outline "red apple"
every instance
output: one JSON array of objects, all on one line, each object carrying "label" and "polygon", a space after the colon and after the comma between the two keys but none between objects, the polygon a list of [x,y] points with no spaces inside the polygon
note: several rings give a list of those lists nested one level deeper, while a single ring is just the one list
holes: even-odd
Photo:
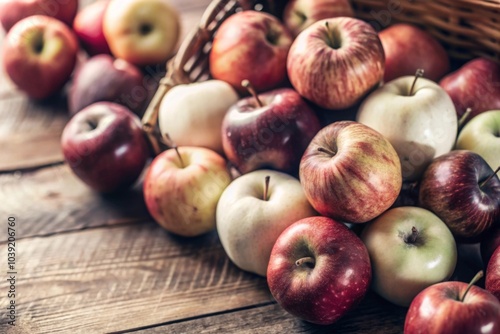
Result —
[{"label": "red apple", "polygon": [[414,75],[417,69],[424,69],[426,78],[436,81],[448,73],[450,68],[449,59],[446,51],[442,45],[429,33],[412,24],[398,23],[391,26],[381,31],[379,35],[385,54],[385,68],[384,81],[387,82],[400,77],[410,75]]},{"label": "red apple", "polygon": [[[424,290],[414,298],[408,310],[405,321],[404,334],[414,334],[434,333],[445,334],[468,333],[496,334],[500,332],[500,302],[491,293],[477,286],[468,286],[466,283],[454,281],[452,282],[444,282],[433,285]],[[473,281],[478,279],[478,275]]]},{"label": "red apple", "polygon": [[215,229],[216,225],[216,209],[219,198],[224,190],[230,182],[231,178],[226,168],[226,161],[219,154],[206,148],[185,146],[177,149],[170,149],[161,153],[153,160],[145,177],[144,184],[144,196],[148,210],[158,224],[168,231],[182,236],[189,237],[200,235]]},{"label": "red apple", "polygon": [[462,150],[456,150],[434,159],[425,172],[420,182],[419,205],[433,212],[447,224],[454,236],[463,241],[475,241],[479,239],[500,221],[500,179],[481,156],[470,151]]},{"label": "red apple", "polygon": [[489,262],[487,267],[486,274],[485,288],[489,291],[500,300],[500,247],[497,247],[496,251],[493,254]]},{"label": "red apple", "polygon": [[283,88],[274,90],[261,94],[257,97],[250,97],[242,99],[232,106],[226,114],[222,124],[222,141],[224,152],[228,159],[242,173],[247,173],[255,169],[270,168],[291,173],[296,173],[303,153],[311,140],[320,129],[319,121],[315,113],[300,96],[297,92],[290,88]]},{"label": "red apple", "polygon": [[152,65],[166,62],[175,50],[180,34],[180,20],[178,12],[169,0],[111,0],[103,18],[103,31],[111,51],[114,56],[128,61],[139,66]]},{"label": "red apple", "polygon": [[292,42],[292,37],[283,25],[277,18],[266,13],[254,11],[244,11],[231,16],[223,22],[215,35],[212,48],[209,57],[210,72],[213,78],[228,82],[236,89],[242,92],[246,91],[241,85],[242,81],[248,79],[254,86],[257,91],[265,91],[276,87],[284,82],[286,78],[286,62],[288,51]]},{"label": "red apple", "polygon": [[76,70],[70,89],[68,97],[68,104],[70,113],[74,114],[86,107],[96,102],[103,101],[107,101],[117,103],[125,106],[138,115],[142,115],[143,110],[148,98],[149,93],[146,89],[143,73],[136,66],[122,59],[115,59],[111,56],[106,54],[101,54],[88,59]]},{"label": "red apple", "polygon": [[314,208],[322,215],[331,217],[342,221],[354,223],[364,223],[376,217],[393,205],[400,192],[402,185],[401,167],[397,153],[387,139],[379,133],[365,125],[351,121],[339,121],[331,124],[322,129],[312,140],[305,152],[300,163],[300,179],[307,197]]},{"label": "red apple", "polygon": [[344,109],[356,104],[359,100],[382,81],[384,73],[384,52],[378,36],[374,29],[367,23],[358,19],[342,17],[318,21],[298,35],[293,43],[288,56],[287,65],[288,75],[292,84],[301,95],[321,107],[329,109]]},{"label": "red apple", "polygon": [[295,38],[299,33],[317,21],[329,18],[338,17],[354,17],[354,12],[349,0],[289,0],[286,5],[283,16],[283,22]]},{"label": "red apple", "polygon": [[8,31],[19,21],[27,17],[37,15],[41,15],[53,17],[71,26],[78,9],[78,0],[2,0],[0,3],[0,22],[6,31]]},{"label": "red apple", "polygon": [[290,226],[280,234],[272,250],[267,271],[267,281],[271,292],[276,300],[285,310],[293,315],[310,322],[320,324],[330,324],[336,322],[363,299],[369,287],[372,275],[369,256],[366,248],[359,238],[343,224],[325,217],[310,217],[298,221]]},{"label": "red apple", "polygon": [[75,174],[90,187],[99,192],[111,192],[121,190],[130,186],[137,180],[143,170],[150,153],[139,118],[126,108],[117,104],[106,102],[102,102],[91,105],[74,116],[68,123],[63,132],[61,140],[62,149],[65,159]]},{"label": "red apple", "polygon": [[44,99],[58,92],[68,80],[75,66],[78,47],[77,38],[67,25],[52,17],[38,15],[25,18],[14,25],[7,35],[2,46],[2,61],[6,72],[15,85],[29,96],[36,99]]},{"label": "red apple", "polygon": [[102,53],[107,54],[111,53],[103,32],[103,18],[110,0],[99,0],[85,7],[78,12],[73,23],[73,29],[81,42],[83,47],[91,56]]},{"label": "red apple", "polygon": [[482,258],[484,266],[488,266],[487,265],[492,255],[497,248],[500,247],[500,225],[496,224],[499,225],[492,229],[491,233],[486,234],[480,244],[481,259]]},{"label": "red apple", "polygon": [[480,113],[484,111],[500,109],[500,64],[485,58],[477,58],[468,62],[457,70],[444,77],[439,83],[451,97],[455,105],[458,116],[462,117],[467,108],[471,108],[472,113],[468,116],[468,120]]}]

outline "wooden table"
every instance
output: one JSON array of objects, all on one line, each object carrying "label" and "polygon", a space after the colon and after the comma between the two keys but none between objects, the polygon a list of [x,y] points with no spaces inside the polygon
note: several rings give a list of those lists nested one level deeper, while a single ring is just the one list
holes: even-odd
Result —
[{"label": "wooden table", "polygon": [[[290,316],[276,304],[269,291],[265,279],[242,271],[233,265],[225,254],[215,232],[193,239],[176,237],[163,230],[149,216],[144,204],[140,183],[129,192],[113,196],[102,196],[91,191],[74,176],[63,160],[60,148],[60,134],[68,119],[64,95],[45,102],[34,102],[15,89],[2,71],[0,75],[0,216],[1,223],[0,274],[0,333],[121,333],[133,331],[146,333],[402,333],[406,309],[395,306],[370,293],[358,307],[333,326],[316,326]],[[15,269],[16,316],[15,327],[8,325],[7,294],[10,287],[7,263],[8,217],[15,217],[16,258]],[[182,14],[184,36],[197,22],[210,0],[172,0]],[[93,0],[82,1],[82,7]]]}]

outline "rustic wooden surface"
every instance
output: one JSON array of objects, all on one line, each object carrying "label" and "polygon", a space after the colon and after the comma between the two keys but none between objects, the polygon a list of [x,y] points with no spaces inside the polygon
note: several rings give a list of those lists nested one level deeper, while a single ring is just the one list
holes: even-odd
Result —
[{"label": "rustic wooden surface", "polygon": [[[2,229],[0,236],[1,277],[0,282],[0,333],[122,333],[134,331],[143,333],[401,333],[406,310],[388,303],[371,293],[359,306],[334,326],[316,326],[290,316],[275,303],[267,287],[265,279],[239,270],[227,258],[215,232],[198,238],[188,239],[176,237],[167,233],[151,220],[144,205],[140,182],[128,192],[113,196],[102,196],[91,191],[80,182],[63,162],[59,143],[61,132],[68,119],[64,94],[45,102],[34,102],[15,89],[0,71],[0,214]],[[6,309],[8,283],[6,279],[7,238],[6,223],[9,214],[17,219],[17,327],[7,326]],[[197,23],[209,0],[171,0],[182,14],[183,36]],[[82,1],[82,6],[93,1]]]}]

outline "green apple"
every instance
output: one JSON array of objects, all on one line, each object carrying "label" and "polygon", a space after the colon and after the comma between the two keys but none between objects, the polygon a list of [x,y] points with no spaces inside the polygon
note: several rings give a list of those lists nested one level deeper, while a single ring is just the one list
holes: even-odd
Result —
[{"label": "green apple", "polygon": [[398,207],[385,212],[363,230],[361,237],[367,247],[371,260],[373,272],[372,289],[378,294],[392,303],[402,306],[409,306],[414,297],[424,289],[433,284],[448,280],[454,272],[457,260],[457,248],[453,235],[443,221],[431,212],[421,208],[413,207]]},{"label": "green apple", "polygon": [[456,148],[473,151],[483,157],[494,171],[500,164],[500,110],[491,110],[480,114],[471,119],[464,127],[461,131],[457,140]]}]

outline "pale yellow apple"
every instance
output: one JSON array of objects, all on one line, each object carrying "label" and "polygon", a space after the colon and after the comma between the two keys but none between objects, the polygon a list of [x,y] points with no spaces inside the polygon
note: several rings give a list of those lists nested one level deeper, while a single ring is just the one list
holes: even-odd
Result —
[{"label": "pale yellow apple", "polygon": [[160,104],[159,113],[159,125],[162,136],[168,134],[172,141],[179,146],[195,146],[208,148],[223,154],[221,128],[224,117],[230,107],[238,101],[239,97],[237,93],[232,86],[223,81],[217,80],[208,80],[203,82],[174,86],[165,96]]},{"label": "pale yellow apple", "polygon": [[494,170],[500,166],[500,110],[490,110],[492,111],[483,112],[472,118],[464,127],[461,131],[457,140],[456,149],[463,149],[472,151],[482,156],[490,166]]},{"label": "pale yellow apple", "polygon": [[172,55],[177,45],[180,33],[180,22],[178,13],[168,0],[111,0],[103,19],[103,31],[107,42],[112,53],[115,57],[124,59],[137,65],[149,65],[163,63]]},{"label": "pale yellow apple", "polygon": [[[258,170],[241,176],[233,181],[223,192],[217,205],[216,216],[217,229],[220,240],[227,255],[239,268],[265,277],[272,248],[280,235],[286,228],[300,219],[318,215],[307,200],[299,180],[287,174],[271,170]],[[264,193],[266,176],[270,176],[267,197]]]}]

